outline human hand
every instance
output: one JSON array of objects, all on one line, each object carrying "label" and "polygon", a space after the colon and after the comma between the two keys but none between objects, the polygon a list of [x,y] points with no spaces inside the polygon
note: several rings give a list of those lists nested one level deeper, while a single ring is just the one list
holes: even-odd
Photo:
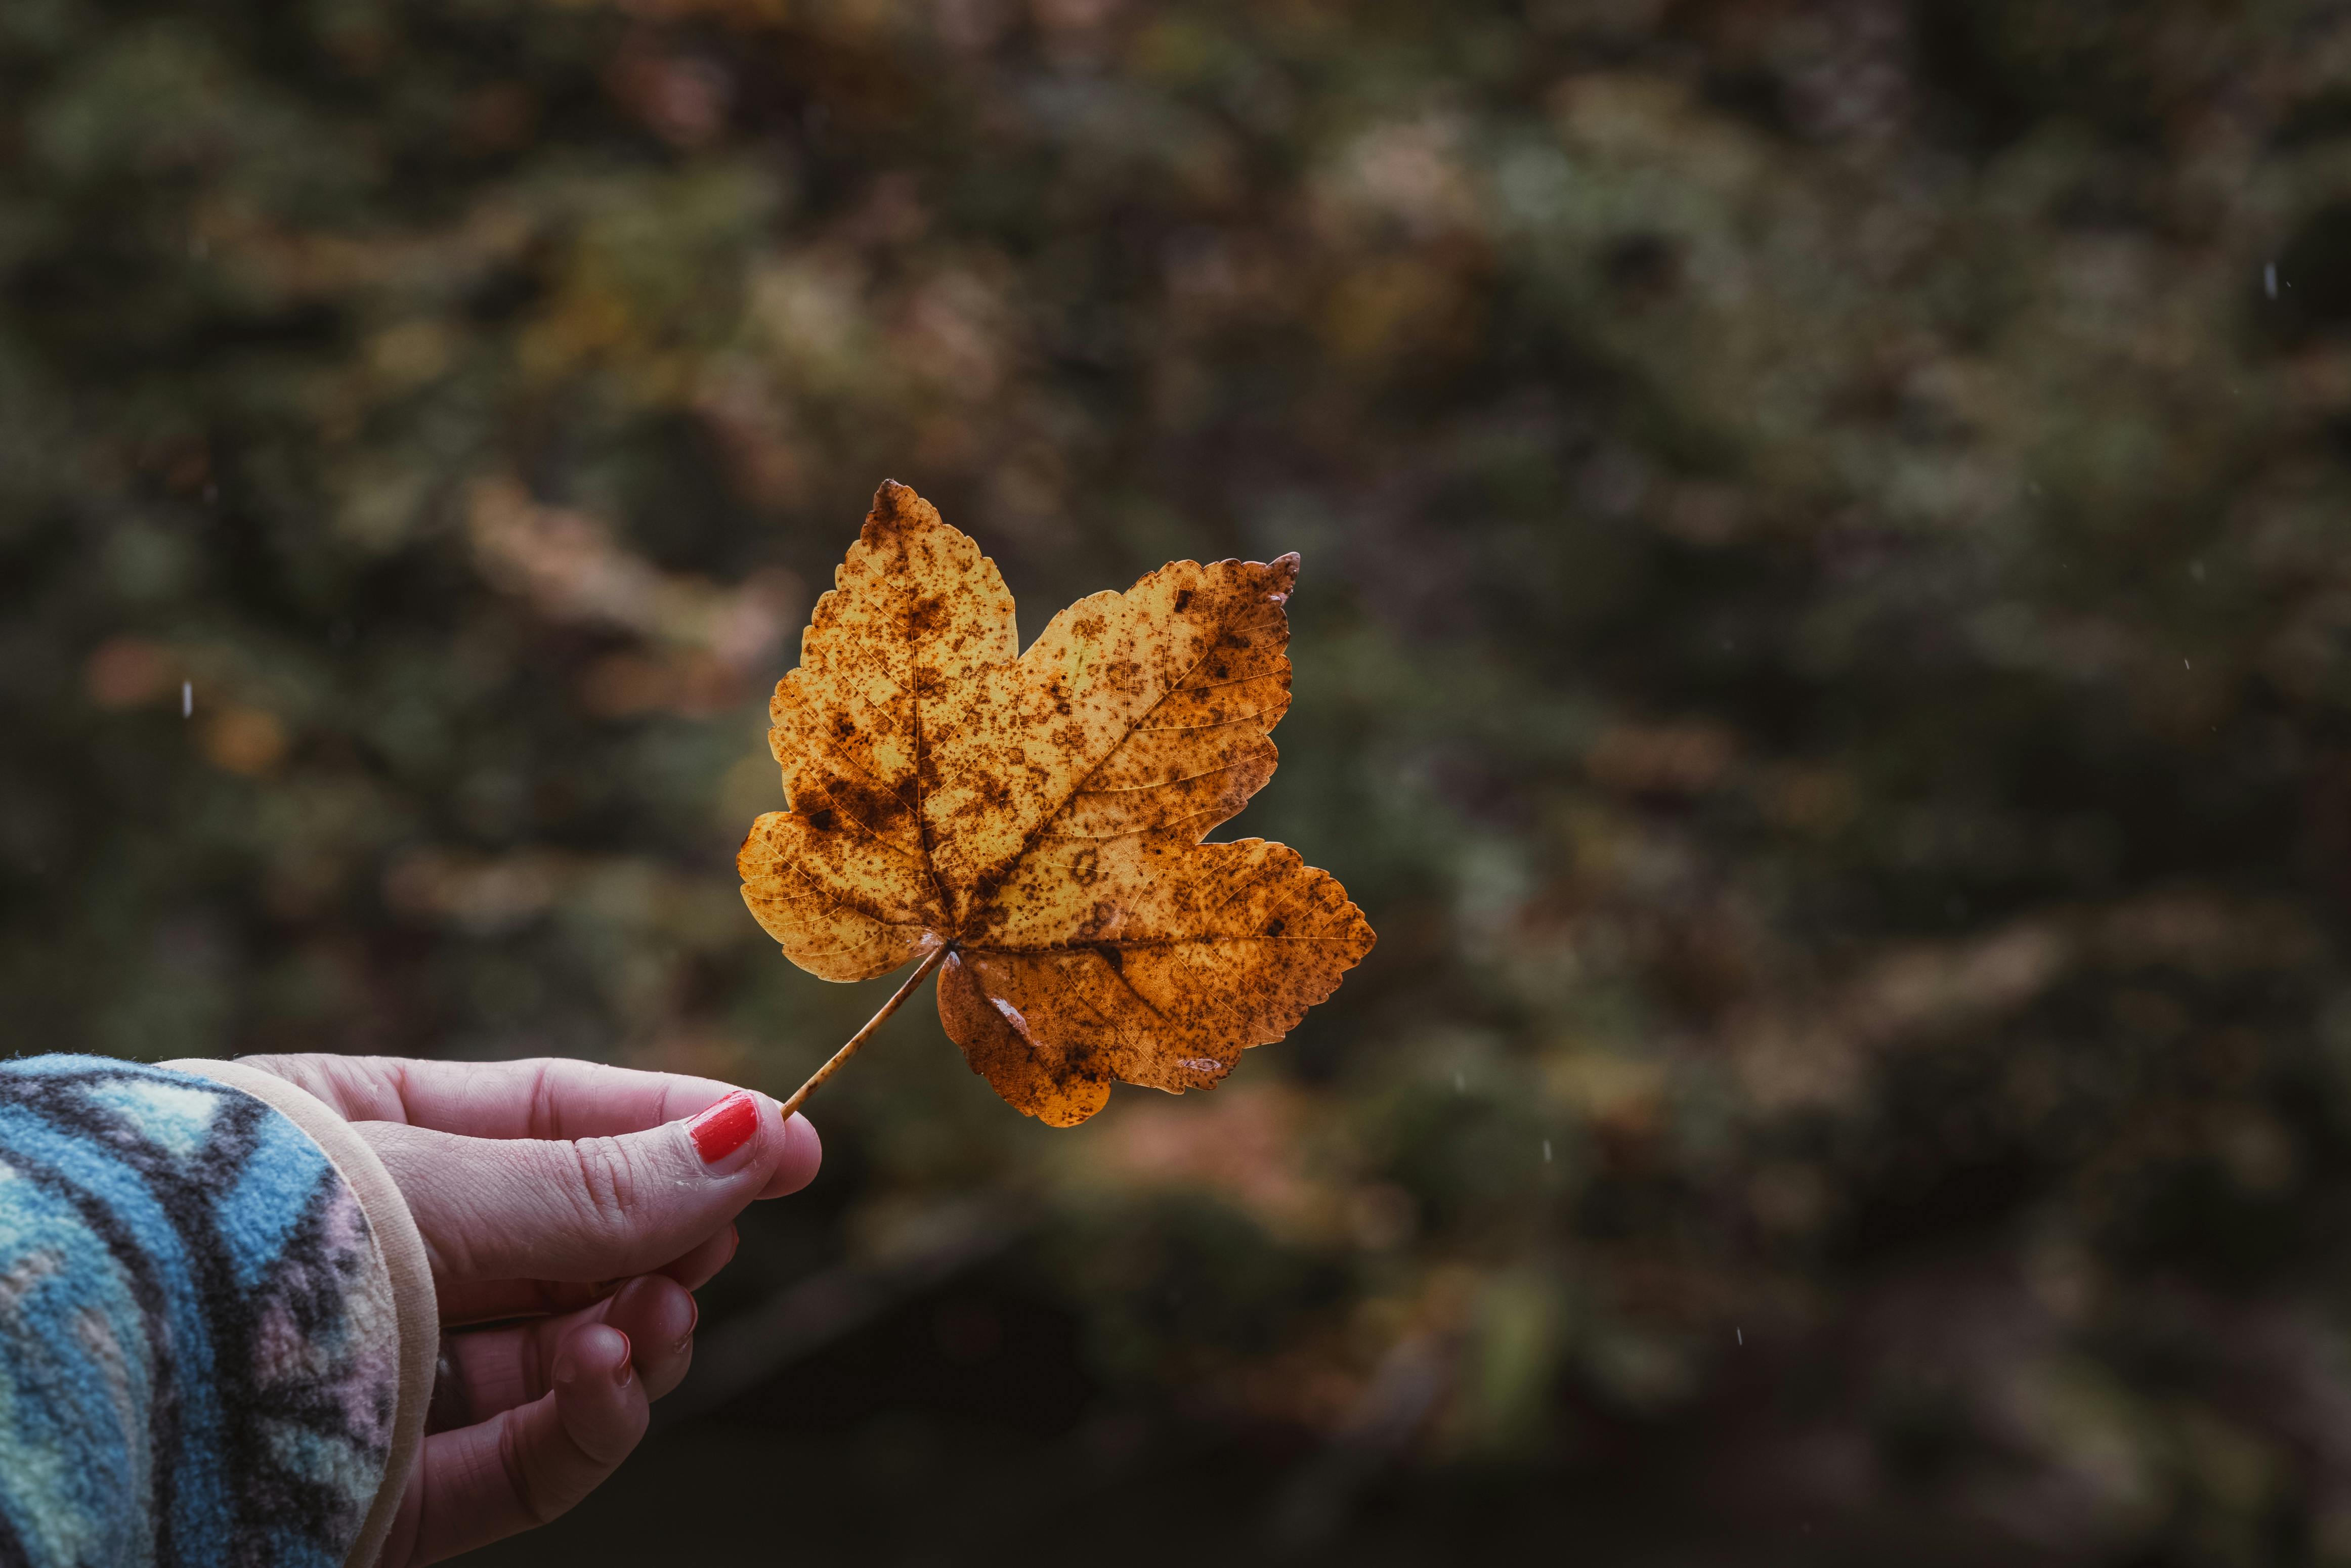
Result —
[{"label": "human hand", "polygon": [[554,1059],[480,1064],[318,1054],[241,1059],[306,1091],[342,1115],[384,1162],[423,1237],[444,1326],[525,1319],[444,1337],[444,1379],[434,1395],[431,1429],[380,1559],[381,1568],[416,1568],[555,1519],[601,1484],[643,1436],[650,1401],[674,1389],[687,1369],[696,1311],[691,1293],[726,1264],[738,1241],[732,1219],[748,1202],[799,1190],[817,1172],[820,1145],[805,1118],[780,1119],[776,1101],[714,1081]]}]

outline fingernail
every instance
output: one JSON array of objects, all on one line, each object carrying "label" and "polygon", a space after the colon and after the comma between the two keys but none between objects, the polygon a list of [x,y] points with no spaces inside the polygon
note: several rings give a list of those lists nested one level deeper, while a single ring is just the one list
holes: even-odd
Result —
[{"label": "fingernail", "polygon": [[699,1302],[689,1294],[689,1320],[686,1328],[677,1338],[673,1346],[674,1351],[682,1353],[689,1347],[699,1321]]},{"label": "fingernail", "polygon": [[623,1340],[623,1355],[613,1371],[613,1381],[616,1386],[626,1387],[633,1377],[632,1345],[625,1331],[615,1330]]},{"label": "fingernail", "polygon": [[757,1097],[747,1091],[737,1091],[692,1119],[687,1130],[703,1162],[713,1165],[740,1148],[757,1131],[760,1111]]}]

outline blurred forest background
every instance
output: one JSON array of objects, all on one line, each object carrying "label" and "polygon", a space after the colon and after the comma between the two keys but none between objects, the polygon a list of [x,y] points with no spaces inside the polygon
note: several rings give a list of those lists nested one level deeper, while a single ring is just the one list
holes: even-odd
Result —
[{"label": "blurred forest background", "polygon": [[0,5],[0,991],[12,1050],[567,1054],[792,1086],[889,990],[821,985],[781,960],[739,904],[730,857],[754,814],[781,804],[762,705],[882,476],[912,482],[1000,561],[1026,622],[1172,559],[1304,552],[1280,774],[1228,831],[1286,840],[1343,879],[1382,940],[1329,1005],[1207,1097],[1123,1090],[1095,1123],[1055,1133],[999,1104],[918,1005],[814,1104],[829,1163],[808,1196],[762,1208],[706,1302],[697,1374],[622,1478],[566,1521],[479,1562],[600,1564],[713,1557],[847,1564],[1489,1562],[1524,1550],[1614,1563],[1972,1563],[2189,1566],[2351,1562],[2351,6],[2286,0],[10,0]]}]

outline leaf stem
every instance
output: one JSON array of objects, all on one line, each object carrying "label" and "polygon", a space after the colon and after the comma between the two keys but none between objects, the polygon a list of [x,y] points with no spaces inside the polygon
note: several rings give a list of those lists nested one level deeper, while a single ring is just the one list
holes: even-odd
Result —
[{"label": "leaf stem", "polygon": [[895,1011],[922,981],[935,970],[952,949],[952,944],[940,943],[879,1010],[781,1105],[781,1114],[787,1119],[799,1110],[814,1092],[852,1057]]}]

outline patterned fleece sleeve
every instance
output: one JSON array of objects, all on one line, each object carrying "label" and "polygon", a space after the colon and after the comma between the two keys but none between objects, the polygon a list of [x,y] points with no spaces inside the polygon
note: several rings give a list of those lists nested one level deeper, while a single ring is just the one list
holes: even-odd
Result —
[{"label": "patterned fleece sleeve", "polygon": [[416,1450],[430,1385],[434,1318],[420,1240],[381,1165],[340,1118],[299,1091],[247,1069],[191,1063],[193,1071],[56,1055],[0,1063],[0,1563],[46,1568],[306,1568],[372,1563]]}]

